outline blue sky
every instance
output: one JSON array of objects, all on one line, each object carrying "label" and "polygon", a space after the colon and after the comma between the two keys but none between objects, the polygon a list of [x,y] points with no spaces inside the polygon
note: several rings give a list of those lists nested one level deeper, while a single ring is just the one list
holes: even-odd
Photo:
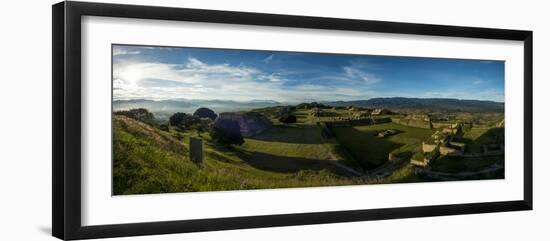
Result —
[{"label": "blue sky", "polygon": [[450,98],[504,101],[504,61],[466,60],[385,56],[355,55],[246,50],[211,49],[201,48],[177,48],[118,45],[113,45],[113,87],[114,99],[217,99],[241,101],[258,100],[271,100],[288,103],[311,101],[355,100],[383,97]]}]

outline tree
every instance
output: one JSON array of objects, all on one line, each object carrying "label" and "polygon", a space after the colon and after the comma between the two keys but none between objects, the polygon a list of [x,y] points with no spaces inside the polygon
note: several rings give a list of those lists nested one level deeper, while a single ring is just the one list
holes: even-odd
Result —
[{"label": "tree", "polygon": [[125,111],[118,111],[114,113],[117,115],[123,115],[128,117],[142,122],[150,125],[153,126],[155,125],[155,119],[153,114],[146,109],[144,108],[140,108],[136,109],[132,109]]},{"label": "tree", "polygon": [[171,116],[170,115],[169,121],[170,125],[174,126],[178,126],[182,125],[182,124],[184,120],[188,115],[189,114],[179,112],[177,113],[176,113]]},{"label": "tree", "polygon": [[194,124],[193,124],[192,128],[197,130],[198,136],[201,137],[201,134],[204,132],[208,132],[211,130],[212,126],[212,121],[208,118],[201,118],[199,122]]},{"label": "tree", "polygon": [[244,139],[240,132],[240,127],[238,122],[234,120],[228,119],[219,119],[215,122],[211,132],[211,136],[213,140],[220,144],[228,146],[232,144],[242,145],[244,143]]},{"label": "tree", "polygon": [[195,111],[193,115],[200,118],[208,118],[212,120],[213,121],[217,118],[217,114],[212,110],[208,108],[202,107]]},{"label": "tree", "polygon": [[183,113],[179,112],[174,114],[169,118],[169,122],[171,126],[173,126],[177,127],[181,129],[186,129],[190,128],[193,124],[200,122],[200,118]]}]

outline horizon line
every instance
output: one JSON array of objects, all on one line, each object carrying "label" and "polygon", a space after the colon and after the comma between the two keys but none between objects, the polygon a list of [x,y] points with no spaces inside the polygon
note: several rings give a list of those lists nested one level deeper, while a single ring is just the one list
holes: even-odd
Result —
[{"label": "horizon line", "polygon": [[111,101],[126,101],[139,100],[156,101],[179,100],[186,100],[191,101],[195,100],[208,101],[226,101],[241,102],[264,101],[268,102],[268,101],[280,103],[310,103],[314,102],[323,103],[344,102],[367,101],[373,99],[393,99],[397,98],[410,99],[420,99],[424,100],[433,99],[448,100],[471,101],[478,101],[500,103],[505,103],[505,101],[501,101],[478,99],[468,99],[454,98],[446,97],[448,98],[440,97],[411,97],[395,96],[390,97],[377,97],[361,99],[347,100],[336,100],[332,101],[328,100],[315,100],[293,101],[280,101],[268,99],[257,99],[243,100],[221,99],[202,99],[198,98],[194,99],[184,98],[172,98],[160,99],[139,97],[133,98],[121,98],[117,99],[113,97]]}]

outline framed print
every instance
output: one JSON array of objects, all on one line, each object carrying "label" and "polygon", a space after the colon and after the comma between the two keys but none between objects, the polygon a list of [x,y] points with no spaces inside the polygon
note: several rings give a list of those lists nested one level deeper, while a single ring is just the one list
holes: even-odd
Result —
[{"label": "framed print", "polygon": [[53,236],[63,239],[79,239],[297,225],[524,210],[532,210],[532,31],[527,31],[237,12],[77,2],[67,1],[53,5]]}]

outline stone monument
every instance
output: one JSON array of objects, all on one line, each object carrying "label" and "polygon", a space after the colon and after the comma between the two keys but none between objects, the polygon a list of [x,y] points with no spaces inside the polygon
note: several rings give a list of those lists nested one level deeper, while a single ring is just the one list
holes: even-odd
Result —
[{"label": "stone monument", "polygon": [[203,142],[201,138],[195,137],[190,137],[190,160],[200,167],[204,166],[203,165]]}]

